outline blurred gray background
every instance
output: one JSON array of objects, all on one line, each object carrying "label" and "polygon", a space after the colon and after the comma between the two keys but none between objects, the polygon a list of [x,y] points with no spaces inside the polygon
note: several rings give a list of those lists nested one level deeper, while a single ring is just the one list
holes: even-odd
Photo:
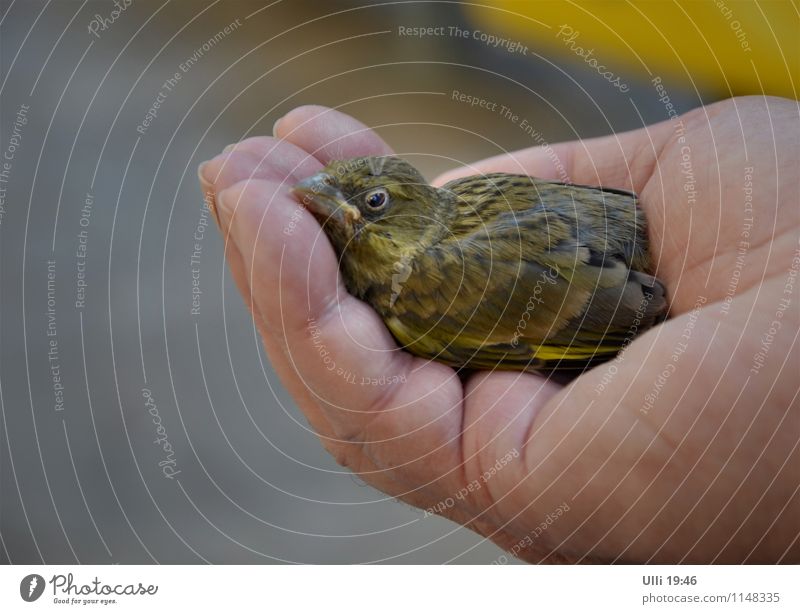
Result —
[{"label": "blurred gray background", "polygon": [[[273,122],[296,105],[311,103],[338,106],[376,128],[400,152],[411,155],[429,178],[454,164],[538,143],[499,114],[451,100],[454,89],[504,104],[529,120],[547,142],[600,135],[667,118],[647,78],[618,69],[630,90],[625,96],[574,55],[540,56],[533,39],[525,56],[467,38],[398,36],[398,25],[475,25],[456,3],[373,4],[366,2],[117,1],[126,8],[112,21],[113,1],[1,1],[2,104],[0,158],[0,276],[0,560],[7,563],[365,563],[490,563],[502,553],[495,546],[463,528],[390,499],[340,468],[328,457],[269,367],[245,308],[224,268],[221,239],[208,219],[196,179],[196,166],[243,136],[271,133]],[[700,96],[664,78],[680,111],[701,104]],[[160,92],[162,101],[150,125],[137,131]],[[182,78],[167,91],[163,84],[178,71]],[[201,292],[192,314],[193,278]],[[209,43],[228,23],[234,30]],[[195,242],[201,245],[199,259],[192,263]]]}]

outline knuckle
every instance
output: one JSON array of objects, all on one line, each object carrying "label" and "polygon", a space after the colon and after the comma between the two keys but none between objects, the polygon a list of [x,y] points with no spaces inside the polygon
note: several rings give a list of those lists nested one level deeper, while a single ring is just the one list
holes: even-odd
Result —
[{"label": "knuckle", "polygon": [[232,151],[235,152],[239,151],[244,152],[248,152],[262,156],[278,146],[280,139],[268,136],[257,136],[247,138],[234,145]]},{"label": "knuckle", "polygon": [[328,453],[332,456],[337,464],[351,470],[356,471],[360,464],[357,459],[361,456],[361,446],[355,443],[341,440],[332,440],[328,439],[323,441],[323,445]]},{"label": "knuckle", "polygon": [[220,213],[224,219],[229,220],[237,209],[242,199],[243,192],[246,188],[246,182],[239,181],[217,192],[217,205]]},{"label": "knuckle", "polygon": [[246,151],[233,150],[218,155],[207,163],[207,175],[218,190],[224,189],[234,184],[239,180],[251,175],[253,170],[258,166],[258,158],[253,154]]}]

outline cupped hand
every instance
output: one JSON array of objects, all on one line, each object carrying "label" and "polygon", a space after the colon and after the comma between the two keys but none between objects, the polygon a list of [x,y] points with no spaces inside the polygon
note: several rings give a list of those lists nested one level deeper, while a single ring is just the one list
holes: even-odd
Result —
[{"label": "cupped hand", "polygon": [[755,97],[735,99],[698,109],[672,121],[618,135],[527,150],[492,158],[447,174],[438,183],[462,175],[494,171],[519,172],[558,180],[631,189],[639,193],[647,217],[657,276],[666,283],[671,303],[671,319],[633,341],[614,361],[596,367],[565,386],[531,373],[481,372],[462,380],[451,368],[401,352],[375,311],[345,292],[334,253],[315,219],[290,195],[290,187],[334,159],[392,153],[376,133],[345,114],[321,107],[296,108],[276,124],[274,137],[246,138],[200,168],[201,184],[213,198],[231,272],[252,313],[273,366],[331,455],[381,491],[467,526],[527,561],[726,562],[798,561],[800,463],[798,383],[800,310],[798,178],[800,125],[796,102]]}]

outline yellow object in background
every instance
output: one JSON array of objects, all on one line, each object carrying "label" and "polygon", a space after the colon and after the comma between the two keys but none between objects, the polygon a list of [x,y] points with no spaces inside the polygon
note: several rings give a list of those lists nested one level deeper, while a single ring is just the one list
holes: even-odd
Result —
[{"label": "yellow object in background", "polygon": [[552,56],[554,52],[571,55],[591,61],[623,79],[635,75],[651,80],[657,77],[683,82],[687,88],[699,91],[716,90],[725,95],[766,94],[797,98],[800,87],[800,9],[796,0],[658,0],[639,2],[600,0],[585,2],[551,1],[493,0],[484,7],[466,6],[465,10],[475,26],[485,32],[519,41],[530,47],[529,54],[536,52]]}]

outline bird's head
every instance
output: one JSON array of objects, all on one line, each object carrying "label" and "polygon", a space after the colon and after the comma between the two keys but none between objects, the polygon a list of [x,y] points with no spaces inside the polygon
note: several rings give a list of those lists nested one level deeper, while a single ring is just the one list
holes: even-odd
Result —
[{"label": "bird's head", "polygon": [[411,164],[397,157],[364,157],[332,162],[321,171],[295,185],[292,191],[320,223],[340,257],[346,279],[354,277],[357,285],[363,286],[379,282],[391,274],[396,262],[424,245],[425,240],[444,229],[441,219],[442,192],[428,185],[423,177]]},{"label": "bird's head", "polygon": [[423,177],[411,164],[399,158],[389,156],[385,157],[364,157],[332,162],[321,171],[294,186],[293,191],[300,199],[302,203],[321,223],[339,251],[352,241],[363,241],[371,234],[414,234],[429,226],[433,220],[438,197],[437,190],[428,185]]}]

